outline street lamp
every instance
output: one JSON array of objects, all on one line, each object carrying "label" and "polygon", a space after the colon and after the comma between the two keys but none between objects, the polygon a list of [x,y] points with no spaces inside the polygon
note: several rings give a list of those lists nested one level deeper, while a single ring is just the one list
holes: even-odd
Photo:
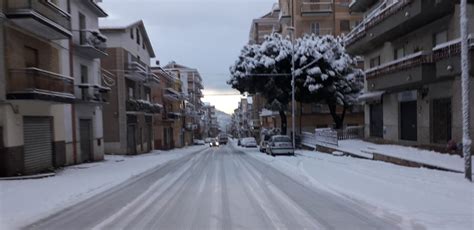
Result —
[{"label": "street lamp", "polygon": [[292,79],[291,83],[292,89],[292,137],[293,149],[297,148],[296,147],[295,136],[295,89],[295,73],[294,75],[295,69],[294,71],[295,66],[295,62],[294,57],[295,53],[294,48],[294,36],[295,28],[293,27],[289,27],[286,29],[290,32],[290,36],[292,47],[292,64],[291,71]]}]

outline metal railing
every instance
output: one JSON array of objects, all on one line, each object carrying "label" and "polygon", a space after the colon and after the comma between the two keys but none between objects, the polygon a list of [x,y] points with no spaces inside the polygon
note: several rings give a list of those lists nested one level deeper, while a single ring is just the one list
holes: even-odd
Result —
[{"label": "metal railing", "polygon": [[419,66],[426,63],[433,63],[432,55],[423,51],[422,51],[409,55],[403,58],[392,61],[368,70],[366,72],[366,79],[374,78],[375,77],[401,71],[404,70]]},{"label": "metal railing", "polygon": [[49,19],[55,23],[67,29],[67,30],[71,30],[70,14],[60,8],[50,0],[6,0],[6,14],[23,13],[27,10],[32,10],[36,12]]},{"label": "metal railing", "polygon": [[388,5],[386,3],[382,4],[376,8],[369,14],[365,17],[361,23],[357,26],[346,36],[345,41],[345,45],[349,45],[354,43],[366,35],[366,30],[371,28],[383,21],[394,14],[402,10],[406,6],[410,4],[414,0],[400,0]]},{"label": "metal railing", "polygon": [[8,86],[8,93],[17,93],[26,92],[24,93],[35,91],[45,93],[51,93],[56,95],[61,94],[67,97],[73,96],[74,92],[74,79],[68,76],[62,75],[41,69],[33,67],[21,69],[12,69],[9,71]]},{"label": "metal railing", "polygon": [[338,140],[357,139],[362,139],[364,136],[364,126],[351,126],[353,127],[348,127],[344,129],[335,131],[337,132],[337,138]]}]

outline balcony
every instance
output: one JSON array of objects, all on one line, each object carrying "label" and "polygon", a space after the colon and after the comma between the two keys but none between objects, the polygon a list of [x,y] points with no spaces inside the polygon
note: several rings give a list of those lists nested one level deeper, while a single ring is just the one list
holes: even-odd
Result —
[{"label": "balcony", "polygon": [[354,12],[363,12],[367,10],[369,8],[378,1],[376,0],[352,0],[350,4],[349,5],[351,11]]},{"label": "balcony", "polygon": [[106,49],[107,49],[106,42],[107,38],[98,31],[90,30],[81,30],[76,32],[78,35],[78,39],[76,42],[75,47],[77,52],[89,58],[102,58],[107,56]]},{"label": "balcony", "polygon": [[435,65],[433,64],[432,55],[429,53],[421,51],[407,56],[403,58],[390,62],[384,64],[366,71],[366,78],[368,87],[370,91],[383,90],[395,90],[408,87],[421,85],[435,80]]},{"label": "balcony", "polygon": [[5,16],[17,25],[30,32],[38,36],[45,38],[49,40],[66,39],[70,38],[72,35],[70,31],[71,27],[70,15],[49,0],[5,0]]},{"label": "balcony", "polygon": [[151,113],[155,114],[160,113],[163,107],[161,104],[149,102],[149,101],[138,99],[139,100],[133,99],[128,99],[126,102],[126,110],[130,112],[138,112]]},{"label": "balcony", "polygon": [[391,4],[381,4],[369,14],[366,17],[363,21],[346,36],[345,41],[346,47],[348,51],[354,54],[362,54],[367,52],[374,47],[380,46],[385,42],[402,36],[448,14],[452,13],[455,5],[455,1],[449,0],[430,1],[418,0],[400,0]]},{"label": "balcony", "polygon": [[182,114],[177,112],[168,112],[167,114],[167,118],[170,119],[175,120],[181,118]]},{"label": "balcony", "polygon": [[19,69],[10,69],[7,82],[7,99],[13,100],[17,99],[20,100],[39,100],[63,102],[71,102],[75,100],[74,91],[74,79],[70,77],[51,72],[37,68],[29,67],[31,68]]},{"label": "balcony", "polygon": [[149,72],[147,66],[146,66],[138,61],[133,61],[126,64],[126,77],[134,81],[146,81],[148,78],[148,74]]},{"label": "balcony", "polygon": [[183,98],[182,94],[181,93],[177,91],[172,88],[166,88],[165,90],[166,92],[164,94],[164,98],[169,100],[172,101],[177,102],[182,100]]},{"label": "balcony", "polygon": [[327,16],[327,15],[332,13],[333,9],[333,0],[302,0],[300,8],[301,15],[304,16]]},{"label": "balcony", "polygon": [[[456,39],[439,45],[433,48],[433,60],[436,66],[436,77],[439,78],[458,76],[461,75],[461,60],[460,56],[461,52],[461,46],[460,39]],[[474,36],[471,34],[468,41],[470,53],[470,66],[474,66]]]},{"label": "balcony", "polygon": [[108,101],[108,93],[111,89],[108,87],[98,85],[94,84],[78,84],[76,85],[80,90],[81,94],[80,96],[80,100],[87,103],[107,103]]}]

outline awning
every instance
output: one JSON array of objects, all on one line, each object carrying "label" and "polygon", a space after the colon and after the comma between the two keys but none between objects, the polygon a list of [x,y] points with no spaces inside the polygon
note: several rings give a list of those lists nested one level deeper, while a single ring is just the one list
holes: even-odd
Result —
[{"label": "awning", "polygon": [[371,92],[365,92],[357,98],[359,102],[371,103],[380,102],[382,98],[382,95],[386,92],[384,91],[375,91]]}]

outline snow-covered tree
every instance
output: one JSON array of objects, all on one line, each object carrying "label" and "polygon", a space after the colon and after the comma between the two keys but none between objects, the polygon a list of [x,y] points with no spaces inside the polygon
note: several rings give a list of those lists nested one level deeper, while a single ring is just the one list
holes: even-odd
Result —
[{"label": "snow-covered tree", "polygon": [[[327,104],[336,126],[336,129],[342,128],[346,110],[355,103],[363,87],[363,71],[357,68],[355,59],[346,53],[342,39],[328,35],[326,36],[307,35],[297,40],[295,48],[295,76],[297,92],[297,100],[303,102],[323,102]],[[337,110],[338,107],[342,108],[342,113],[338,115]]]},{"label": "snow-covered tree", "polygon": [[230,67],[231,77],[228,83],[233,88],[238,90],[242,93],[246,92],[251,94],[260,93],[267,101],[266,108],[275,111],[279,111],[281,119],[281,133],[286,135],[287,129],[287,121],[285,112],[291,99],[291,75],[292,45],[290,41],[277,34],[273,34],[266,37],[264,42],[260,45],[248,45],[244,46],[238,59],[233,66]]}]

